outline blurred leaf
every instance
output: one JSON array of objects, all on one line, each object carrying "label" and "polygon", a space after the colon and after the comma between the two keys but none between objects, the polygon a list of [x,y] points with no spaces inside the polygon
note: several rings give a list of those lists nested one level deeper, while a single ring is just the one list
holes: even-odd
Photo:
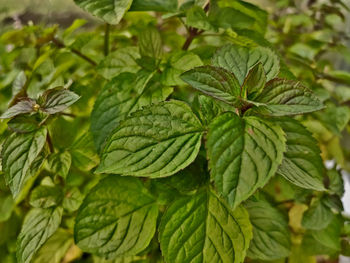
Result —
[{"label": "blurred leaf", "polygon": [[63,178],[66,178],[70,168],[71,164],[71,158],[72,160],[71,154],[67,151],[63,151],[65,152],[55,153],[51,154],[48,159],[48,170],[53,173],[57,174]]},{"label": "blurred leaf", "polygon": [[49,186],[41,185],[37,187],[31,192],[30,201],[30,205],[37,208],[48,208],[59,205],[63,197],[63,195],[62,191],[59,187],[55,186]]}]

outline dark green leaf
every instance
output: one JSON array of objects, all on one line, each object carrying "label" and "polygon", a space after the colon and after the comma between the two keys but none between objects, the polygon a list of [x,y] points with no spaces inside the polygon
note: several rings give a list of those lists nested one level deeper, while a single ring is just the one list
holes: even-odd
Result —
[{"label": "dark green leaf", "polygon": [[21,114],[30,113],[35,111],[35,107],[36,103],[35,101],[29,98],[24,98],[26,99],[23,99],[13,106],[11,107],[3,113],[0,117],[0,118],[4,119],[7,118],[11,118]]},{"label": "dark green leaf", "polygon": [[50,89],[44,92],[40,99],[39,98],[40,102],[41,110],[48,113],[49,114],[55,114],[55,113],[63,111],[71,105],[75,103],[80,97],[77,94],[62,87],[58,87],[56,88]]},{"label": "dark green leaf", "polygon": [[216,118],[213,121],[209,126],[206,145],[209,161],[209,166],[211,170],[211,176],[214,181],[219,193],[227,199],[230,205],[234,208],[251,195],[259,188],[264,186],[275,173],[282,160],[285,149],[285,140],[283,131],[280,127],[266,121],[257,117],[248,117],[242,118],[231,112],[227,112]]},{"label": "dark green leaf", "polygon": [[158,209],[154,199],[143,186],[137,178],[114,176],[109,176],[100,182],[90,191],[79,210],[76,220],[75,227],[75,240],[77,245],[84,251],[110,258],[121,256],[134,255],[140,252],[148,246],[155,232],[158,213]]},{"label": "dark green leaf", "polygon": [[139,47],[141,56],[146,57],[157,59],[161,58],[163,52],[161,36],[158,30],[154,27],[147,27],[147,28],[143,30],[140,32],[139,41]]},{"label": "dark green leaf", "polygon": [[132,6],[131,6],[130,10],[133,11],[148,11],[167,12],[173,12],[177,10],[178,1],[176,0],[133,0]]},{"label": "dark green leaf", "polygon": [[169,101],[146,107],[132,114],[122,122],[109,139],[103,151],[101,159],[101,163],[97,170],[100,173],[111,173],[127,175],[150,177],[163,177],[171,175],[186,167],[193,162],[197,155],[201,144],[202,130],[201,123],[193,113],[188,105],[179,101]]},{"label": "dark green leaf", "polygon": [[259,63],[254,66],[249,72],[243,83],[242,88],[242,96],[251,100],[252,100],[259,95],[264,88],[266,82],[266,78],[263,66],[262,65],[260,61]]},{"label": "dark green leaf", "polygon": [[17,240],[17,257],[18,263],[29,263],[34,255],[39,249],[55,232],[59,226],[61,222],[62,213],[63,209],[59,207],[57,208],[52,208],[48,209],[36,208],[32,209],[26,216],[20,233]]},{"label": "dark green leaf", "polygon": [[196,262],[208,262],[239,263],[243,261],[252,236],[251,227],[247,212],[244,208],[240,207],[233,211],[230,207],[213,192],[209,190],[206,192],[199,192],[192,196],[183,197],[174,202],[167,210],[161,220],[159,237],[162,253],[165,258],[166,262],[171,263],[179,262],[183,263]]},{"label": "dark green leaf", "polygon": [[324,229],[331,222],[333,218],[333,214],[331,210],[328,206],[326,206],[323,200],[323,198],[319,199],[315,199],[309,208],[306,212],[304,212],[302,220],[302,226],[307,229],[318,230]]}]

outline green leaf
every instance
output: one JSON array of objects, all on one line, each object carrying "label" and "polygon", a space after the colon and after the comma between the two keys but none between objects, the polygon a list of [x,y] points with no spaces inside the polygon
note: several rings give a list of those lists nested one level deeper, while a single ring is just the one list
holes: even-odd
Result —
[{"label": "green leaf", "polygon": [[314,201],[306,212],[304,212],[302,220],[302,226],[307,229],[318,230],[324,229],[324,228],[328,226],[333,219],[333,214],[330,208],[324,203],[323,198],[319,199],[314,200]]},{"label": "green leaf", "polygon": [[66,254],[68,250],[73,244],[73,239],[72,234],[70,234],[67,230],[59,229],[45,242],[45,243],[39,250],[36,254],[33,260],[33,263],[61,263]]},{"label": "green leaf", "polygon": [[74,187],[65,192],[65,193],[63,201],[63,208],[70,212],[74,212],[74,211],[78,210],[78,209],[82,203],[84,198],[84,196],[80,191],[78,188]]},{"label": "green leaf", "polygon": [[10,218],[14,207],[15,207],[15,203],[11,195],[7,195],[9,196],[0,196],[0,223],[6,221]]},{"label": "green leaf", "polygon": [[285,141],[284,134],[281,128],[275,125],[257,117],[248,117],[242,118],[231,112],[227,112],[213,120],[209,127],[206,144],[209,161],[209,166],[211,170],[211,176],[215,183],[218,192],[227,199],[229,203],[233,208],[245,200],[259,188],[264,186],[275,173],[282,160],[285,149]]},{"label": "green leaf", "polygon": [[59,226],[61,222],[62,214],[63,209],[59,207],[49,209],[35,208],[29,211],[25,218],[22,228],[17,240],[17,257],[18,263],[29,263],[34,255],[39,249],[55,232]]},{"label": "green leaf", "polygon": [[141,71],[137,74],[125,73],[120,74],[104,87],[98,96],[91,115],[91,129],[97,150],[100,152],[102,149],[106,139],[110,136],[111,133],[127,115],[145,106],[163,101],[173,92],[172,88],[160,86],[159,82],[149,82],[153,75],[153,74],[145,71]]},{"label": "green leaf", "polygon": [[109,80],[123,72],[127,72],[136,73],[140,68],[136,62],[140,57],[137,47],[125,47],[111,53],[105,58],[100,62],[96,69],[103,77]]},{"label": "green leaf", "polygon": [[277,172],[282,175],[293,184],[303,188],[321,191],[325,190],[323,182],[323,173],[324,167],[323,162],[320,156],[320,150],[317,141],[307,129],[300,123],[294,119],[285,117],[286,118],[277,119],[276,123],[281,126],[286,135],[287,141],[286,140],[287,150],[285,153],[283,161]]},{"label": "green leaf", "polygon": [[263,47],[256,47],[249,49],[248,48],[230,44],[223,47],[218,50],[214,55],[212,59],[212,62],[214,66],[225,68],[227,70],[232,72],[236,77],[240,85],[242,85],[249,71],[258,63],[262,63],[266,77],[266,82],[274,78],[278,75],[279,69],[279,60],[277,56],[274,52],[267,48]]},{"label": "green leaf", "polygon": [[181,75],[181,79],[190,85],[194,88],[204,93],[205,94],[231,105],[234,106],[238,105],[241,92],[240,86],[236,78],[233,74],[222,68],[210,66],[201,66],[186,72]]},{"label": "green leaf", "polygon": [[30,200],[29,202],[31,206],[38,208],[47,208],[59,205],[63,198],[63,194],[61,189],[60,188],[56,186],[51,186],[41,185],[37,187],[31,192]]},{"label": "green leaf", "polygon": [[268,260],[274,260],[287,257],[289,256],[291,248],[291,239],[288,224],[288,218],[282,214],[279,210],[275,208],[266,201],[262,200],[257,201],[250,200],[245,205],[248,211],[250,220],[253,226],[253,238],[248,251],[248,257],[253,259]]},{"label": "green leaf", "polygon": [[80,97],[80,96],[71,91],[68,90],[62,87],[59,87],[51,89],[45,91],[41,97],[39,98],[40,102],[41,110],[49,114],[53,114],[64,111],[67,108],[71,105],[75,103]]},{"label": "green leaf", "polygon": [[173,12],[177,10],[178,1],[176,0],[133,0],[132,7],[131,5],[130,11],[148,11],[167,12]]},{"label": "green leaf", "polygon": [[210,23],[209,19],[204,11],[200,6],[194,5],[193,7],[186,11],[186,25],[192,27],[208,31],[214,31],[215,29],[215,27]]},{"label": "green leaf", "polygon": [[264,88],[264,87],[266,83],[266,76],[262,65],[260,62],[254,66],[249,72],[243,83],[242,88],[242,96],[251,100],[258,96]]},{"label": "green leaf", "polygon": [[97,166],[99,162],[99,158],[96,152],[92,136],[90,132],[84,132],[83,134],[74,141],[70,149],[70,153],[72,158],[72,165],[77,168],[83,171],[89,171],[93,168]]},{"label": "green leaf", "polygon": [[21,116],[17,116],[6,123],[10,130],[11,130],[18,133],[25,133],[32,132],[38,129],[39,127],[39,123],[36,118],[37,115],[29,115],[31,116],[19,115]]},{"label": "green leaf", "polygon": [[95,16],[101,19],[110,24],[118,24],[130,7],[133,1],[131,0],[74,0],[75,3],[81,8]]},{"label": "green leaf", "polygon": [[168,64],[165,68],[163,72],[161,78],[162,84],[170,86],[178,85],[182,85],[185,83],[181,80],[180,76],[183,72],[187,71],[195,67],[202,66],[203,64],[199,56],[196,55],[190,52],[181,51],[173,54],[170,58]]},{"label": "green leaf", "polygon": [[262,92],[255,100],[256,101],[264,104],[258,107],[262,112],[272,116],[277,116],[292,115],[306,113],[316,111],[321,109],[324,107],[321,101],[308,89],[304,87],[298,82],[289,80],[279,79],[275,79],[268,82]]},{"label": "green leaf", "polygon": [[63,178],[66,178],[67,175],[71,166],[71,159],[72,159],[71,155],[68,151],[64,151],[64,152],[55,153],[50,155],[48,159],[48,167],[50,172],[57,174]]},{"label": "green leaf", "polygon": [[102,153],[101,163],[96,172],[101,173],[111,173],[136,176],[153,177],[151,178],[169,176],[188,166],[196,157],[199,151],[203,131],[200,122],[186,103],[178,101],[169,101],[146,107],[132,114],[122,122],[109,139]]},{"label": "green leaf", "polygon": [[76,244],[84,251],[92,253],[109,258],[120,256],[135,255],[147,247],[155,233],[158,213],[158,208],[153,197],[137,178],[114,176],[109,176],[97,184],[88,194],[78,212],[75,225],[74,233]]},{"label": "green leaf", "polygon": [[16,197],[19,193],[30,176],[29,172],[32,165],[39,154],[43,148],[46,141],[46,137],[47,131],[45,128],[41,128],[36,131],[31,133],[19,134],[13,134],[8,137],[4,143],[2,149],[2,168],[5,175],[6,184],[8,185],[14,197]]},{"label": "green leaf", "polygon": [[208,262],[237,263],[243,262],[247,250],[252,236],[251,227],[247,212],[244,208],[240,207],[233,211],[230,207],[213,192],[211,190],[199,192],[192,196],[187,196],[177,200],[167,209],[161,221],[159,232],[159,237],[162,253],[167,263]]},{"label": "green leaf", "polygon": [[198,114],[201,120],[205,125],[209,125],[213,119],[222,113],[222,110],[215,100],[209,97],[202,95],[200,95],[195,99],[193,107],[195,111],[197,111]]},{"label": "green leaf", "polygon": [[29,98],[24,98],[16,104],[4,112],[0,117],[0,119],[2,119],[11,118],[21,114],[30,113],[35,111],[34,108],[34,107],[36,104],[35,100],[33,100]]},{"label": "green leaf", "polygon": [[12,86],[12,96],[18,95],[17,94],[21,91],[25,84],[27,80],[27,78],[24,71],[20,71],[14,80]]},{"label": "green leaf", "polygon": [[333,193],[341,197],[344,195],[344,190],[345,192],[343,179],[341,173],[335,169],[332,169],[327,171],[327,175],[329,180],[329,190]]},{"label": "green leaf", "polygon": [[148,27],[146,28],[140,32],[138,46],[139,44],[140,53],[142,57],[148,57],[152,58],[157,59],[161,58],[163,52],[161,35],[160,34],[158,30],[154,27]]}]

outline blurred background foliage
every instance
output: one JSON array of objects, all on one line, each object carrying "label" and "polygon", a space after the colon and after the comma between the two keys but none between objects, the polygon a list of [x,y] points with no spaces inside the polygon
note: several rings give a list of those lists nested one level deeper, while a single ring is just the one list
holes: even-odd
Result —
[{"label": "blurred background foliage", "polygon": [[[83,197],[100,178],[90,171],[99,162],[89,131],[89,118],[96,95],[101,87],[113,76],[125,70],[125,65],[116,63],[116,59],[121,56],[119,49],[137,45],[137,35],[150,24],[159,26],[165,51],[180,49],[187,37],[186,29],[176,14],[129,12],[119,24],[111,27],[109,43],[110,55],[104,56],[104,23],[79,9],[72,0],[0,0],[0,112],[4,111],[23,85],[27,85],[27,96],[35,98],[45,90],[58,86],[68,87],[82,97],[65,116],[51,120],[49,127],[53,143],[61,152],[69,151],[72,158],[72,165],[64,187],[67,213],[64,217],[62,227],[39,252],[34,262],[108,262],[82,253],[74,244],[71,231],[74,220],[74,214]],[[213,11],[211,24],[195,16],[192,21],[186,21],[187,25],[205,29],[205,33],[197,35],[189,47],[204,63],[208,62],[216,48],[228,43],[250,46],[258,45],[270,47],[277,51],[282,63],[280,77],[300,80],[303,84],[314,91],[327,107],[321,111],[297,118],[316,136],[322,151],[322,156],[328,167],[328,178],[334,194],[325,196],[327,205],[336,211],[343,211],[340,199],[344,193],[342,177],[346,180],[350,171],[350,22],[349,1],[330,0],[250,0],[259,7],[240,8],[243,14],[237,17],[230,10],[223,13]],[[280,177],[275,177],[264,189],[267,194],[274,193],[273,200],[289,210],[293,245],[289,263],[317,262],[337,262],[339,254],[350,256],[349,227],[347,215],[339,216],[345,223],[341,231],[331,227],[318,231],[302,228],[300,222],[303,213],[315,198],[319,200],[323,198],[322,193],[317,194],[295,187]],[[9,192],[0,176],[0,262],[15,262],[16,237],[20,229],[22,217],[30,207],[28,202],[24,202],[30,188],[38,182],[33,179],[18,200],[12,200]],[[184,89],[177,88],[173,97],[191,101]],[[0,141],[8,134],[7,120],[0,122]],[[50,168],[41,171],[40,178],[50,186]],[[162,70],[172,67],[177,70],[169,56],[165,55]],[[128,71],[135,72],[139,65],[128,65]],[[178,1],[183,8],[180,12],[186,12],[186,1]],[[174,81],[171,73],[163,82]],[[321,257],[324,252],[331,256]],[[287,262],[283,259],[275,263]],[[117,262],[136,262],[126,260]]]}]

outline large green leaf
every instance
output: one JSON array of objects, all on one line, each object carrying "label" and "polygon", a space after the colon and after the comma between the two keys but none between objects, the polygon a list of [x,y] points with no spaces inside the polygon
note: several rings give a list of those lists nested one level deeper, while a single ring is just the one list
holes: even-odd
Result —
[{"label": "large green leaf", "polygon": [[228,104],[235,106],[239,104],[241,89],[239,84],[236,78],[233,74],[226,70],[222,68],[210,66],[200,66],[202,67],[197,67],[182,74],[181,76],[182,80],[189,84],[194,88],[202,92],[207,95],[211,96]]},{"label": "large green leaf", "polygon": [[200,122],[186,103],[178,101],[169,101],[146,107],[132,114],[120,124],[109,139],[103,151],[101,159],[101,163],[97,170],[100,173],[110,173],[149,177],[163,177],[171,175],[184,168],[194,161],[200,148],[203,129]]},{"label": "large green leaf", "polygon": [[253,227],[253,238],[248,251],[248,257],[253,259],[268,260],[274,260],[287,257],[290,253],[291,246],[291,242],[287,216],[285,216],[277,209],[270,205],[267,201],[261,200],[249,200],[245,206],[249,213],[249,217]]},{"label": "large green leaf", "polygon": [[73,0],[77,5],[86,11],[110,24],[118,24],[130,7],[133,1],[131,0]]},{"label": "large green leaf", "polygon": [[209,190],[200,192],[192,196],[183,197],[174,202],[167,210],[161,220],[159,237],[162,253],[168,263],[212,262],[233,263],[238,263],[243,262],[247,250],[252,236],[251,227],[247,212],[244,208],[240,207],[233,211],[230,207],[213,192]]},{"label": "large green leaf", "polygon": [[275,79],[267,83],[265,87],[259,96],[254,100],[258,102],[263,104],[259,106],[262,113],[274,116],[279,116],[300,114],[319,110],[324,107],[321,101],[308,89],[304,87],[298,82],[289,80],[279,79]]},{"label": "large green leaf", "polygon": [[29,263],[34,255],[39,249],[55,232],[59,226],[61,222],[63,208],[54,208],[48,209],[36,208],[31,210],[26,216],[20,233],[17,240],[17,257],[18,263]]},{"label": "large green leaf", "polygon": [[26,99],[23,99],[16,104],[11,107],[3,113],[0,117],[0,119],[11,118],[21,114],[29,113],[34,112],[34,107],[36,104],[37,103],[33,100],[29,98],[24,98]]},{"label": "large green leaf", "polygon": [[140,58],[139,52],[137,47],[126,47],[117,50],[111,53],[105,58],[101,61],[97,67],[97,71],[106,79],[111,79],[116,76],[123,72],[127,72],[136,73],[140,68],[136,62],[136,60]]},{"label": "large green leaf", "polygon": [[331,209],[325,204],[325,200],[326,199],[322,198],[320,199],[316,199],[311,205],[309,209],[305,212],[304,212],[302,220],[302,226],[307,229],[309,229],[318,230],[323,229],[329,225],[333,218],[333,213]]},{"label": "large green leaf", "polygon": [[111,132],[118,126],[119,122],[125,118],[129,114],[145,106],[163,101],[170,95],[173,90],[172,88],[162,86],[156,81],[149,83],[150,79],[153,75],[142,71],[137,74],[123,73],[115,78],[104,87],[98,96],[91,115],[91,129],[96,146],[99,152],[101,151],[106,139],[110,136]]},{"label": "large green leaf", "polygon": [[177,0],[133,0],[132,6],[131,6],[130,10],[133,11],[149,11],[168,12],[174,12],[177,10],[178,2]]},{"label": "large green leaf", "polygon": [[155,200],[137,178],[114,176],[109,176],[97,184],[88,194],[78,212],[74,229],[76,244],[84,251],[92,253],[109,258],[125,255],[135,255],[147,247],[151,240],[155,232],[158,213],[158,208]]},{"label": "large green leaf", "polygon": [[11,191],[15,198],[19,193],[30,176],[29,172],[32,165],[39,154],[43,148],[46,141],[46,136],[47,132],[46,128],[41,128],[34,132],[22,134],[13,134],[9,136],[3,145],[2,152],[2,168],[5,175],[5,180]]},{"label": "large green leaf", "polygon": [[215,183],[216,187],[220,194],[226,198],[231,206],[235,207],[245,200],[259,188],[265,185],[268,181],[275,173],[282,160],[285,149],[285,140],[283,131],[280,127],[266,121],[257,117],[248,117],[242,118],[231,112],[227,112],[216,118],[213,121],[209,126],[206,145],[208,150],[209,166],[211,170],[211,176]]},{"label": "large green leaf", "polygon": [[315,139],[313,138],[311,133],[300,123],[292,118],[285,117],[275,121],[282,127],[282,128],[286,135],[287,141],[286,140],[287,151],[285,152],[283,162],[279,168],[278,173],[284,176],[288,180],[299,187],[321,191],[325,189],[323,183],[323,175],[324,167],[323,162],[320,156],[320,150]]},{"label": "large green leaf", "polygon": [[276,77],[279,71],[279,60],[277,56],[274,52],[267,48],[261,47],[256,47],[249,49],[245,47],[229,44],[219,49],[214,55],[212,59],[212,62],[214,66],[222,67],[231,72],[235,75],[238,80],[239,84],[242,85],[250,69],[252,69],[256,64],[260,62],[264,69],[266,76],[266,80],[268,81]]}]

